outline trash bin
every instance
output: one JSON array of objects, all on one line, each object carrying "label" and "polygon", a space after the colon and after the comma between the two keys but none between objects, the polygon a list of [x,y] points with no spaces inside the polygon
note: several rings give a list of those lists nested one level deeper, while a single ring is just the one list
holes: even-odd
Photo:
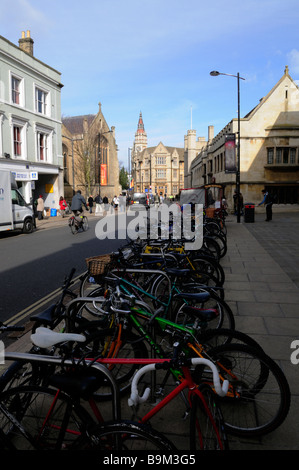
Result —
[{"label": "trash bin", "polygon": [[51,211],[51,217],[53,217],[57,216],[57,209],[52,208]]},{"label": "trash bin", "polygon": [[244,204],[244,222],[247,223],[253,223],[255,219],[255,204],[251,203],[248,203]]}]

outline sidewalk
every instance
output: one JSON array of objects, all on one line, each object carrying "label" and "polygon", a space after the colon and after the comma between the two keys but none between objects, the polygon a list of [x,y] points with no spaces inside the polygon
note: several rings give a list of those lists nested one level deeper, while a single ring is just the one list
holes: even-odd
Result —
[{"label": "sidewalk", "polygon": [[[288,380],[292,395],[291,409],[285,422],[274,432],[259,439],[244,439],[230,438],[230,450],[299,450],[299,365],[292,365],[290,358],[292,351],[291,342],[299,337],[299,251],[298,244],[299,222],[299,211],[273,211],[273,221],[269,223],[264,222],[264,210],[255,213],[255,223],[247,224],[242,220],[238,225],[234,216],[229,216],[227,220],[228,236],[228,251],[222,262],[226,274],[225,291],[225,299],[231,307],[235,315],[236,329],[247,333],[259,342],[267,354],[281,366]],[[170,438],[177,444],[179,449],[186,450],[188,427],[187,421],[176,419],[172,420],[166,409],[164,417],[159,418],[162,426],[164,419],[171,430]],[[58,217],[37,222],[38,229],[67,223],[67,218]],[[12,344],[11,350],[27,350],[28,343],[24,337]]]},{"label": "sidewalk", "polygon": [[[229,217],[227,222],[228,230],[228,252],[222,263],[226,273],[225,294],[225,299],[230,305],[235,315],[236,329],[244,332],[256,339],[268,355],[278,363],[285,373],[290,386],[292,397],[291,408],[287,419],[279,429],[258,441],[233,442],[231,448],[271,450],[299,450],[298,438],[299,432],[299,366],[293,365],[290,360],[291,351],[291,342],[299,337],[299,282],[299,276],[296,271],[299,265],[298,240],[299,212],[294,212],[288,213],[273,212],[273,222],[265,223],[264,213],[258,213],[255,217],[255,223],[251,224],[242,223],[237,224],[235,218]],[[283,246],[282,240],[286,241],[288,237],[287,247],[291,254],[286,265],[287,253]]]}]

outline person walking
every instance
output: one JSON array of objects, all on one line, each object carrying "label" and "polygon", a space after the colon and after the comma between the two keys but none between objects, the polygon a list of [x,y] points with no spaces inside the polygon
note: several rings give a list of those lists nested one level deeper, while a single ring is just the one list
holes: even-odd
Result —
[{"label": "person walking", "polygon": [[154,199],[154,204],[156,209],[158,209],[160,201],[159,196],[156,192],[155,194]]},{"label": "person walking", "polygon": [[263,188],[262,192],[264,195],[264,197],[262,201],[257,205],[260,206],[264,204],[264,205],[266,208],[266,217],[265,221],[271,221],[272,219],[272,208],[273,202],[271,197],[268,191],[264,189]]},{"label": "person walking", "polygon": [[39,197],[37,201],[37,206],[36,208],[37,212],[38,220],[42,220],[43,218],[44,207],[44,203],[43,196],[41,195],[39,195]]},{"label": "person walking", "polygon": [[93,203],[94,201],[92,196],[90,195],[88,199],[89,210],[90,214],[92,213]]},{"label": "person walking", "polygon": [[67,209],[67,204],[64,198],[62,197],[64,196],[61,196],[59,202],[59,211],[60,215],[64,218],[66,209]]}]

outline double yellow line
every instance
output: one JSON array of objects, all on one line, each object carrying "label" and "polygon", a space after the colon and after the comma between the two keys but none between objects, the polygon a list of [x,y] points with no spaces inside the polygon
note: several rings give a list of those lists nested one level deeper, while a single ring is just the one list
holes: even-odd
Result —
[{"label": "double yellow line", "polygon": [[[31,315],[37,310],[42,307],[46,304],[55,299],[62,290],[61,286],[59,288],[53,291],[41,299],[32,304],[28,307],[19,312],[8,320],[9,321],[5,321],[5,324],[8,325],[14,326],[15,325],[26,318],[27,316]],[[72,285],[76,284],[79,280],[81,276],[81,274],[72,280]]]}]

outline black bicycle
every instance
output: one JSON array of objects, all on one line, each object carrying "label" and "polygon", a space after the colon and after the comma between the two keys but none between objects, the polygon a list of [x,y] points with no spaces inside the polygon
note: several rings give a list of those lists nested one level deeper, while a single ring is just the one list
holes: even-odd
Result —
[{"label": "black bicycle", "polygon": [[76,234],[80,231],[87,231],[89,227],[88,220],[89,219],[85,216],[77,213],[69,218],[69,225],[71,229],[72,234]]}]

